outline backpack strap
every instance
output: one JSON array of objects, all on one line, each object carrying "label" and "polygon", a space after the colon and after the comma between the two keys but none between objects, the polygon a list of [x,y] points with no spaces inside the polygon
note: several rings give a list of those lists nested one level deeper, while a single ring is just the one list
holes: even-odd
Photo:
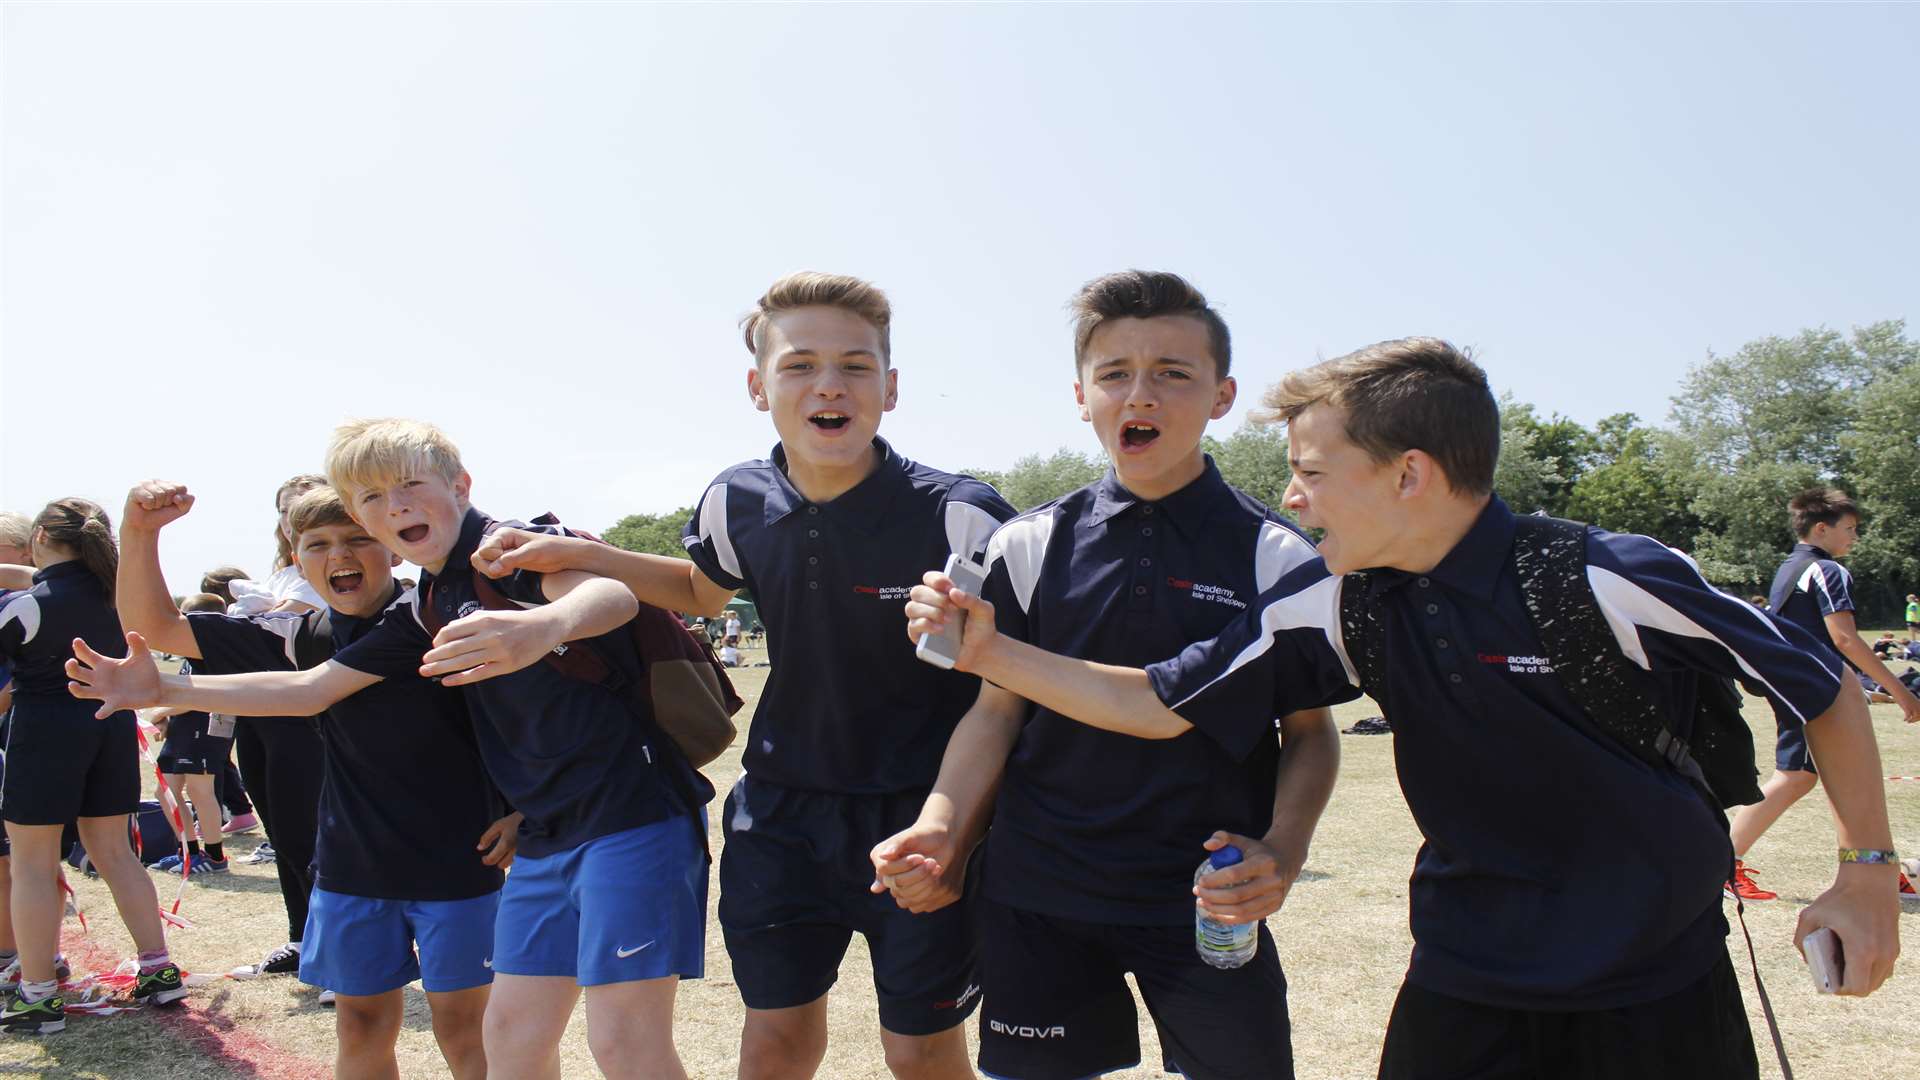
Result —
[{"label": "backpack strap", "polygon": [[1339,604],[1342,638],[1348,657],[1360,678],[1361,689],[1385,710],[1386,706],[1386,677],[1385,634],[1379,593],[1381,576],[1371,570],[1346,574],[1342,581]]},{"label": "backpack strap", "polygon": [[1670,728],[1650,676],[1625,657],[1592,589],[1586,562],[1587,525],[1545,516],[1516,516],[1511,560],[1530,620],[1559,681],[1581,711],[1605,734],[1648,763],[1675,769],[1702,789],[1717,808],[1719,804],[1687,741]]}]

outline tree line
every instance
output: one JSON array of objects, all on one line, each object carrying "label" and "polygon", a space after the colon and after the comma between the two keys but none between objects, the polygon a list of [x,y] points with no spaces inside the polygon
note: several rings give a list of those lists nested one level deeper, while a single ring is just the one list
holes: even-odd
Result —
[{"label": "tree line", "polygon": [[[1851,556],[1864,623],[1894,622],[1906,592],[1920,591],[1920,343],[1906,336],[1903,320],[1888,320],[1842,333],[1824,327],[1751,341],[1729,354],[1710,354],[1685,374],[1664,424],[1651,424],[1631,412],[1609,415],[1589,426],[1562,415],[1542,416],[1534,406],[1502,394],[1502,443],[1494,490],[1518,513],[1540,510],[1618,531],[1644,533],[1691,554],[1714,584],[1743,595],[1763,591],[1792,542],[1784,507],[1793,493],[1824,482],[1853,493],[1863,509],[1862,539]],[[1278,509],[1291,476],[1284,427],[1247,423],[1224,438],[1207,437],[1205,445],[1228,482]],[[1107,467],[1099,455],[1063,448],[1025,455],[1003,470],[964,470],[992,484],[1020,510],[1038,506],[1099,478]],[[626,549],[681,556],[680,532],[692,508],[627,516],[606,532],[606,539]]]}]

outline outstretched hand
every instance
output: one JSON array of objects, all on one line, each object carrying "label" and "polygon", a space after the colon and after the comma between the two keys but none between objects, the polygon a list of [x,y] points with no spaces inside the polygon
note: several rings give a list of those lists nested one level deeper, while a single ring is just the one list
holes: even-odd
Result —
[{"label": "outstretched hand", "polygon": [[125,636],[129,654],[122,660],[101,655],[77,637],[72,644],[74,658],[66,661],[65,670],[69,679],[68,690],[76,698],[102,701],[102,706],[94,713],[97,719],[106,719],[118,711],[161,705],[161,677],[143,636],[129,631]]},{"label": "outstretched hand", "polygon": [[997,634],[993,604],[956,586],[946,574],[935,571],[924,574],[923,583],[913,588],[904,609],[908,624],[908,637],[917,644],[923,636],[940,633],[954,620],[963,620],[961,648],[954,667],[963,672],[975,671],[990,649]]},{"label": "outstretched hand", "polygon": [[185,484],[161,480],[148,480],[135,485],[129,492],[122,513],[122,528],[138,531],[156,531],[188,513],[196,500]]}]

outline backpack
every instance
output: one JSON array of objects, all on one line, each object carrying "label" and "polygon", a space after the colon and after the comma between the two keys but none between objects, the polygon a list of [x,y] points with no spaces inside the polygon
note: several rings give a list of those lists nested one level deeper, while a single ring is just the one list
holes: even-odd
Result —
[{"label": "backpack", "polygon": [[[1697,672],[1693,716],[1685,731],[1676,731],[1667,726],[1657,677],[1626,658],[1605,618],[1586,573],[1587,525],[1543,516],[1516,516],[1514,546],[1509,556],[1533,627],[1562,685],[1593,728],[1656,768],[1672,768],[1693,781],[1718,808],[1761,802],[1752,733],[1741,713],[1741,692],[1731,679]],[[1343,638],[1364,690],[1384,707],[1387,661],[1382,623],[1381,582],[1377,571],[1362,571],[1344,576],[1340,602]]]},{"label": "backpack", "polygon": [[[543,660],[567,677],[605,686],[627,701],[638,716],[664,734],[694,771],[718,758],[732,743],[738,734],[731,718],[744,705],[710,645],[686,629],[675,614],[643,603],[637,615],[625,625],[640,661],[638,677],[632,677],[590,640],[567,642],[549,652]],[[486,576],[474,570],[472,578],[478,602],[487,610],[522,610],[522,605],[503,594]],[[419,607],[424,628],[435,637],[445,625],[431,597],[431,581]],[[558,527],[557,518],[545,513],[531,524]],[[596,535],[566,528],[566,534],[604,544]],[[489,521],[485,531],[491,534],[500,524]]]}]

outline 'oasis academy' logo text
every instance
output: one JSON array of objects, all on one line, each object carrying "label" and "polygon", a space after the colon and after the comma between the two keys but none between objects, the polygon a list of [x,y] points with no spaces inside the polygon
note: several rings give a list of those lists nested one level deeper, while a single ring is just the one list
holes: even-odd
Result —
[{"label": "'oasis academy' logo text", "polygon": [[1491,666],[1504,666],[1511,674],[1553,674],[1554,669],[1549,659],[1543,656],[1505,655],[1480,653],[1477,658],[1484,664]]},{"label": "'oasis academy' logo text", "polygon": [[1192,599],[1223,604],[1243,610],[1247,607],[1246,603],[1235,598],[1235,591],[1222,586],[1204,584],[1175,577],[1167,577],[1167,584],[1170,588],[1187,592]]},{"label": "'oasis academy' logo text", "polygon": [[884,601],[902,601],[910,599],[911,585],[882,586],[864,585],[853,585],[853,593],[862,596],[872,596]]}]

